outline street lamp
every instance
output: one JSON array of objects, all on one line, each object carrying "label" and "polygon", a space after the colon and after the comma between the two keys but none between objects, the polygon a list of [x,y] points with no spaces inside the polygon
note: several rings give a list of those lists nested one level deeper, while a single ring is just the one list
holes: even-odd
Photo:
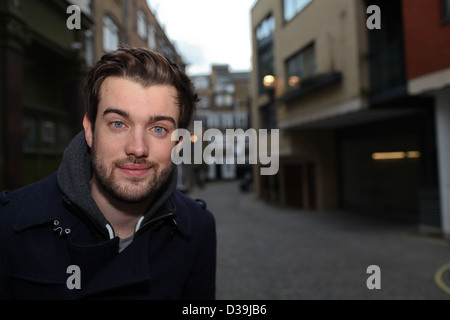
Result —
[{"label": "street lamp", "polygon": [[269,100],[268,104],[264,107],[266,115],[267,127],[268,128],[275,128],[276,126],[276,107],[275,94],[276,78],[274,75],[268,74],[263,77],[263,84],[266,90]]},{"label": "street lamp", "polygon": [[275,83],[275,76],[271,75],[265,75],[263,79],[263,84],[267,89],[272,90],[274,89]]}]

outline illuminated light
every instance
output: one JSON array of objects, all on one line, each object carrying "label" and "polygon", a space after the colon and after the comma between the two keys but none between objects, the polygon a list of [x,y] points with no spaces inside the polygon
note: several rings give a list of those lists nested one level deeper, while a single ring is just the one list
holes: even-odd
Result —
[{"label": "illuminated light", "polygon": [[400,159],[404,159],[406,157],[406,153],[404,152],[378,152],[372,154],[372,159],[377,160]]},{"label": "illuminated light", "polygon": [[403,159],[408,158],[411,159],[415,159],[420,158],[421,154],[419,151],[408,151],[406,152],[400,151],[396,152],[381,152],[373,153],[372,155],[372,159],[377,160],[382,160]]},{"label": "illuminated light", "polygon": [[408,151],[406,154],[407,158],[419,158],[421,157],[421,153],[418,151]]},{"label": "illuminated light", "polygon": [[191,142],[194,143],[198,141],[198,137],[195,135],[191,135]]},{"label": "illuminated light", "polygon": [[288,83],[290,87],[294,87],[298,85],[299,85],[301,80],[299,76],[291,76],[290,78],[289,76]]},{"label": "illuminated light", "polygon": [[273,87],[273,86],[275,82],[275,77],[272,75],[265,75],[263,79],[263,83],[265,87]]}]

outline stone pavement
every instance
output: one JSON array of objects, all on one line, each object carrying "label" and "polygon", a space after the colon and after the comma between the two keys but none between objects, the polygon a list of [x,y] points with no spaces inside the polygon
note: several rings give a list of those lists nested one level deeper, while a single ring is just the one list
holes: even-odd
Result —
[{"label": "stone pavement", "polygon": [[[217,287],[216,299],[241,300],[245,299],[266,300],[367,299],[450,300],[450,242],[440,238],[431,238],[419,234],[417,225],[365,215],[340,211],[308,211],[268,204],[255,198],[254,193],[241,193],[237,181],[209,182],[204,189],[195,189],[187,195],[205,200],[216,219],[218,244]],[[373,264],[380,268],[380,289],[368,289],[366,282],[373,273],[367,273],[367,268]]]}]

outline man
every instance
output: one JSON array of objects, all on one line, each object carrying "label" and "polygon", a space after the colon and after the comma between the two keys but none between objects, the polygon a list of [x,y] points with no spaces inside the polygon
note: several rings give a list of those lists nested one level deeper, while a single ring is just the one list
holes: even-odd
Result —
[{"label": "man", "polygon": [[213,216],[205,207],[176,190],[176,168],[171,160],[171,153],[176,144],[170,137],[174,130],[188,126],[198,98],[190,80],[180,69],[163,56],[150,50],[123,46],[116,51],[104,55],[88,73],[85,89],[87,111],[83,121],[84,130],[73,139],[65,151],[59,170],[44,180],[15,191],[0,193],[0,298],[10,299],[215,299],[216,242],[215,223]]}]

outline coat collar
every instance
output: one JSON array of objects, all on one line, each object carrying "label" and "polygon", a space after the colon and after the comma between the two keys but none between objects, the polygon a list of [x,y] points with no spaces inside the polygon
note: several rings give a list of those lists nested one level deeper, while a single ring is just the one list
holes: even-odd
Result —
[{"label": "coat collar", "polygon": [[[19,190],[7,193],[2,193],[1,198],[2,202],[9,206],[13,206],[13,210],[19,212],[16,219],[13,231],[20,232],[30,228],[49,223],[55,224],[55,220],[61,226],[70,226],[69,220],[72,214],[64,206],[64,197],[57,185],[56,180],[56,172],[43,180]],[[191,237],[191,222],[189,214],[187,213],[188,209],[179,191],[175,191],[173,196],[162,206],[155,218],[157,218],[173,212],[172,220],[174,224],[183,236]],[[32,213],[28,210],[23,210],[22,204],[32,204]]]},{"label": "coat collar", "polygon": [[61,220],[62,196],[56,183],[56,173],[55,173],[38,182],[25,187],[16,191],[11,192],[6,195],[9,201],[8,205],[12,206],[12,210],[17,210],[19,213],[16,218],[13,229],[14,231],[19,232],[23,231],[29,228],[48,223],[52,223],[56,220]]}]

